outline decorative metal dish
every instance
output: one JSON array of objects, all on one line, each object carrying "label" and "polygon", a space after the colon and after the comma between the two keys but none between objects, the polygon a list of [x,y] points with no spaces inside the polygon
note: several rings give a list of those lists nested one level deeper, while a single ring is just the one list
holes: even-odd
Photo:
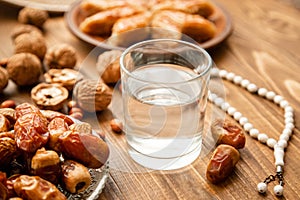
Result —
[{"label": "decorative metal dish", "polygon": [[93,200],[98,199],[100,194],[101,194],[106,182],[108,177],[109,168],[109,164],[108,161],[105,165],[98,169],[89,169],[92,179],[92,182],[90,186],[84,191],[80,193],[76,194],[72,194],[63,189],[62,187],[58,186],[58,187],[62,193],[66,196],[68,200]]}]

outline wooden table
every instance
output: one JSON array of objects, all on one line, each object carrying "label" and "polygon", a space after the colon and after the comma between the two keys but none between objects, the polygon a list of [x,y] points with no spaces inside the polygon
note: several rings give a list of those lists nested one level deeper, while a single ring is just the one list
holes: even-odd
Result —
[{"label": "wooden table", "polygon": [[[286,151],[284,176],[285,182],[283,199],[300,199],[300,169],[299,154],[300,138],[299,133],[300,117],[300,70],[299,66],[300,60],[299,52],[300,41],[299,2],[290,0],[266,0],[262,1],[256,0],[216,0],[230,12],[234,26],[233,32],[226,42],[210,52],[214,61],[219,68],[234,72],[246,78],[260,86],[268,88],[285,97],[295,109],[295,116],[296,128]],[[108,180],[99,199],[276,199],[272,190],[275,183],[270,184],[269,189],[266,195],[260,195],[256,190],[256,184],[264,180],[267,175],[274,173],[273,151],[247,135],[246,147],[240,151],[241,157],[232,175],[224,182],[218,185],[214,185],[208,182],[205,177],[205,171],[210,155],[202,156],[197,161],[187,168],[173,172],[162,172],[132,173],[121,170],[116,166],[111,167]],[[258,129],[276,138],[284,126],[283,113],[279,107],[257,96],[252,95],[228,82],[224,82],[226,98],[230,103],[247,116]],[[93,47],[79,40],[71,34],[67,28],[63,17],[59,15],[51,17],[45,25],[45,35],[48,46],[60,43],[67,43],[78,49],[79,63],[88,61],[85,59]],[[11,29],[17,25],[17,15],[19,9],[0,2],[0,58],[10,57],[13,53],[13,45],[10,36]],[[124,135],[117,135],[111,132],[108,122],[113,116],[108,110],[97,114],[102,130],[106,132],[108,140],[114,145],[120,145],[118,141],[124,140]],[[13,99],[19,102],[30,101],[29,90],[19,90],[11,81],[8,87],[1,96],[0,100]],[[90,120],[88,115],[84,120]]]}]

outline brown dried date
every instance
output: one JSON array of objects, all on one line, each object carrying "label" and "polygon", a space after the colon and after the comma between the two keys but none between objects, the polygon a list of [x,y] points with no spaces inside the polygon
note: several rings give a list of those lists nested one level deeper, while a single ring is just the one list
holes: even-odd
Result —
[{"label": "brown dried date", "polygon": [[44,114],[42,115],[46,117],[49,122],[50,122],[55,118],[60,118],[64,119],[64,120],[68,125],[72,125],[74,122],[71,118],[64,114],[56,111],[48,110],[41,110],[41,113]]},{"label": "brown dried date", "polygon": [[0,114],[6,117],[10,123],[10,124],[11,127],[9,128],[13,127],[13,126],[15,122],[15,110],[11,108],[0,108]]},{"label": "brown dried date", "polygon": [[16,142],[14,138],[14,134],[10,132],[2,132],[4,133],[0,133],[0,167],[2,168],[6,168],[15,157],[17,152],[17,147]]},{"label": "brown dried date", "polygon": [[207,167],[206,174],[206,179],[215,184],[219,183],[223,181],[230,175],[239,159],[240,155],[238,151],[233,147],[229,145],[223,144],[221,144],[215,149]]},{"label": "brown dried date", "polygon": [[52,199],[59,200],[65,200],[67,199],[64,194],[61,193],[56,186],[49,182],[37,176],[20,175],[19,177],[14,180],[13,185],[14,189],[18,196],[24,199],[29,200],[43,199],[44,200],[54,200]]},{"label": "brown dried date", "polygon": [[92,168],[98,168],[102,166],[107,160],[109,155],[109,149],[107,144],[100,138],[91,134],[81,133],[75,130],[71,130],[66,132],[58,138],[61,144],[62,153],[69,158],[77,161],[83,164],[87,167]]},{"label": "brown dried date", "polygon": [[42,148],[37,150],[36,154],[32,157],[31,164],[31,173],[34,175],[40,176],[42,178],[56,185],[59,181],[61,171],[60,160],[59,156],[55,151],[49,150],[44,149],[46,148]]},{"label": "brown dried date", "polygon": [[0,133],[3,132],[5,132],[9,130],[10,124],[9,120],[8,120],[4,115],[0,114]]},{"label": "brown dried date", "polygon": [[26,152],[34,152],[38,149],[44,146],[47,142],[49,138],[48,126],[48,122],[46,118],[42,115],[38,113],[30,113],[19,117],[16,122],[14,127],[15,137],[17,144],[18,148],[19,148]]},{"label": "brown dried date", "polygon": [[213,137],[217,142],[217,144],[227,144],[232,146],[236,148],[237,149],[243,148],[245,145],[246,140],[244,130],[242,129],[237,125],[233,123],[228,120],[222,121],[224,120],[216,120],[213,124],[211,128],[212,135]]},{"label": "brown dried date", "polygon": [[66,123],[65,119],[58,117],[56,118],[55,118],[49,123],[48,127],[49,133],[49,137],[48,146],[52,149],[58,152],[62,151],[61,150],[59,140],[59,136],[63,134],[65,131],[69,130],[68,124]]},{"label": "brown dried date", "polygon": [[6,173],[0,171],[0,199],[2,200],[3,198],[3,200],[7,199],[8,195],[8,188],[7,190],[6,184],[7,180]]},{"label": "brown dried date", "polygon": [[69,192],[74,193],[78,193],[83,191],[88,188],[91,183],[91,176],[87,168],[83,165],[75,161],[71,160],[66,160],[62,165],[62,179],[65,187]]},{"label": "brown dried date", "polygon": [[17,119],[21,116],[26,115],[24,114],[35,113],[40,113],[39,107],[38,109],[36,106],[35,106],[31,104],[27,103],[23,103],[19,105],[15,108],[15,118]]}]

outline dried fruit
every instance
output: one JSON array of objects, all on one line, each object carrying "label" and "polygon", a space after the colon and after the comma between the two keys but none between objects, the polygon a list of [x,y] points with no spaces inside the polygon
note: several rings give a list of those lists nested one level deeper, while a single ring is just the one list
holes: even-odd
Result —
[{"label": "dried fruit", "polygon": [[76,123],[70,126],[70,130],[73,130],[79,132],[79,133],[92,134],[92,126],[88,123],[83,122],[79,123]]},{"label": "dried fruit", "polygon": [[78,83],[74,86],[73,94],[79,106],[84,110],[89,112],[100,111],[101,111],[107,108],[111,101],[112,97],[112,92],[111,90],[105,83],[99,82],[95,80],[83,80]]},{"label": "dried fruit", "polygon": [[67,44],[57,44],[48,49],[45,56],[44,63],[49,69],[56,69],[71,68],[71,69],[75,67],[77,61],[77,57],[75,48]]},{"label": "dried fruit", "polygon": [[59,181],[61,171],[60,160],[59,156],[55,151],[49,150],[44,149],[46,148],[42,148],[37,150],[31,161],[31,173],[40,177],[56,185]]},{"label": "dried fruit", "polygon": [[48,122],[46,118],[40,114],[38,113],[31,113],[20,116],[17,120],[14,127],[15,136],[18,148],[22,149],[23,151],[32,153],[36,151],[38,149],[44,146],[47,142],[49,138],[49,134],[47,126],[48,126]]},{"label": "dried fruit", "polygon": [[9,78],[9,77],[8,73],[6,69],[0,66],[0,93],[5,89],[8,84]]},{"label": "dried fruit", "polygon": [[15,122],[15,110],[11,108],[0,108],[0,114],[6,117],[10,123],[11,126],[13,126]]},{"label": "dried fruit", "polygon": [[10,124],[9,120],[8,120],[4,115],[0,114],[0,133],[3,132],[5,132],[9,130]]},{"label": "dried fruit", "polygon": [[224,120],[216,120],[212,125],[211,130],[213,138],[217,141],[217,144],[227,144],[232,146],[236,148],[237,149],[243,148],[245,145],[246,140],[244,130],[242,129],[237,125],[233,123],[232,123],[228,120],[222,121]]},{"label": "dried fruit", "polygon": [[58,152],[62,151],[61,150],[61,147],[59,141],[59,136],[63,135],[65,131],[68,131],[69,129],[68,125],[64,119],[62,118],[57,117],[57,118],[52,119],[48,126],[49,134],[50,134],[49,137],[48,146],[52,149]]},{"label": "dried fruit", "polygon": [[28,7],[24,7],[24,8],[20,10],[18,17],[18,21],[25,24],[31,24],[36,26],[40,28],[42,28],[44,24],[48,18],[48,12],[44,10],[37,9]]},{"label": "dried fruit", "polygon": [[62,153],[69,158],[77,161],[83,164],[87,167],[94,168],[99,168],[107,161],[109,154],[109,149],[107,144],[100,138],[94,135],[84,133],[80,133],[74,130],[66,131],[66,132],[58,138],[61,144],[62,149]]},{"label": "dried fruit", "polygon": [[96,66],[98,71],[101,75],[102,80],[106,83],[108,84],[111,83],[117,83],[121,76],[120,70],[119,59],[122,53],[122,51],[116,50],[110,50],[112,51],[107,51],[99,55],[98,58],[97,64]]},{"label": "dried fruit", "polygon": [[28,114],[32,113],[36,113],[40,115],[41,113],[41,111],[35,106],[29,103],[23,103],[19,105],[15,108],[15,118],[17,119],[22,116]]},{"label": "dried fruit", "polygon": [[63,106],[65,101],[67,100],[69,93],[67,89],[58,84],[54,84],[40,83],[31,90],[31,97],[34,102],[40,109],[53,110],[60,110]]},{"label": "dried fruit", "polygon": [[31,53],[35,55],[40,59],[42,60],[44,57],[47,50],[46,42],[44,37],[41,35],[35,32],[31,32],[27,33],[24,33],[18,36],[14,39],[15,51],[15,53]]},{"label": "dried fruit", "polygon": [[62,165],[62,179],[65,187],[69,192],[74,193],[78,193],[83,191],[88,188],[91,183],[92,179],[90,174],[87,168],[83,165],[79,163],[72,160],[66,160]]},{"label": "dried fruit", "polygon": [[40,112],[41,112],[43,116],[45,116],[49,123],[50,122],[54,119],[57,118],[62,118],[68,125],[72,125],[74,122],[71,118],[64,114],[56,111],[50,110],[40,110]]},{"label": "dried fruit", "polygon": [[20,176],[16,178],[13,182],[13,185],[14,189],[18,196],[23,198],[24,199],[32,200],[33,199],[50,199],[61,200],[65,200],[67,199],[64,194],[61,193],[55,185],[37,176],[20,175]]},{"label": "dried fruit", "polygon": [[42,73],[42,65],[39,59],[34,55],[30,53],[18,53],[20,54],[16,54],[9,58],[6,68],[9,75],[10,79],[14,81],[17,85],[22,86],[32,85],[38,82],[39,78]]},{"label": "dried fruit", "polygon": [[0,134],[0,166],[2,167],[0,168],[9,166],[11,161],[16,157],[17,149],[17,147],[15,139],[14,134],[10,132],[3,132],[1,133]]},{"label": "dried fruit", "polygon": [[78,71],[71,69],[50,69],[49,71],[44,74],[45,82],[48,83],[54,83],[59,84],[66,88],[70,91],[72,90],[76,82],[82,80],[83,78],[83,76]]},{"label": "dried fruit", "polygon": [[43,36],[43,34],[41,30],[36,27],[32,25],[25,24],[21,24],[17,26],[12,30],[11,37],[13,40],[20,35],[24,33],[30,33],[34,32],[36,34],[40,34],[38,35]]},{"label": "dried fruit", "polygon": [[207,167],[206,174],[207,179],[211,182],[215,184],[219,183],[225,180],[232,172],[234,168],[240,157],[240,155],[238,151],[233,147],[229,145],[223,144],[221,144],[215,149]]}]

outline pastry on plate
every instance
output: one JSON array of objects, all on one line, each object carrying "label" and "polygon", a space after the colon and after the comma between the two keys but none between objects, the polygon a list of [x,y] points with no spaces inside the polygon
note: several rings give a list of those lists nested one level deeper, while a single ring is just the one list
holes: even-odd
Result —
[{"label": "pastry on plate", "polygon": [[83,20],[79,27],[81,31],[88,34],[95,35],[109,35],[114,24],[118,19],[130,16],[139,13],[143,11],[143,9],[138,7],[132,6],[127,6],[123,7],[118,7],[108,10],[100,12],[97,13],[88,17]]},{"label": "pastry on plate", "polygon": [[112,32],[111,36],[108,40],[109,43],[118,46],[128,46],[136,42],[141,41],[149,37],[149,29],[146,27],[149,27],[149,21],[152,15],[148,12],[144,12],[142,13],[123,18],[117,20],[113,26],[112,28]]}]

